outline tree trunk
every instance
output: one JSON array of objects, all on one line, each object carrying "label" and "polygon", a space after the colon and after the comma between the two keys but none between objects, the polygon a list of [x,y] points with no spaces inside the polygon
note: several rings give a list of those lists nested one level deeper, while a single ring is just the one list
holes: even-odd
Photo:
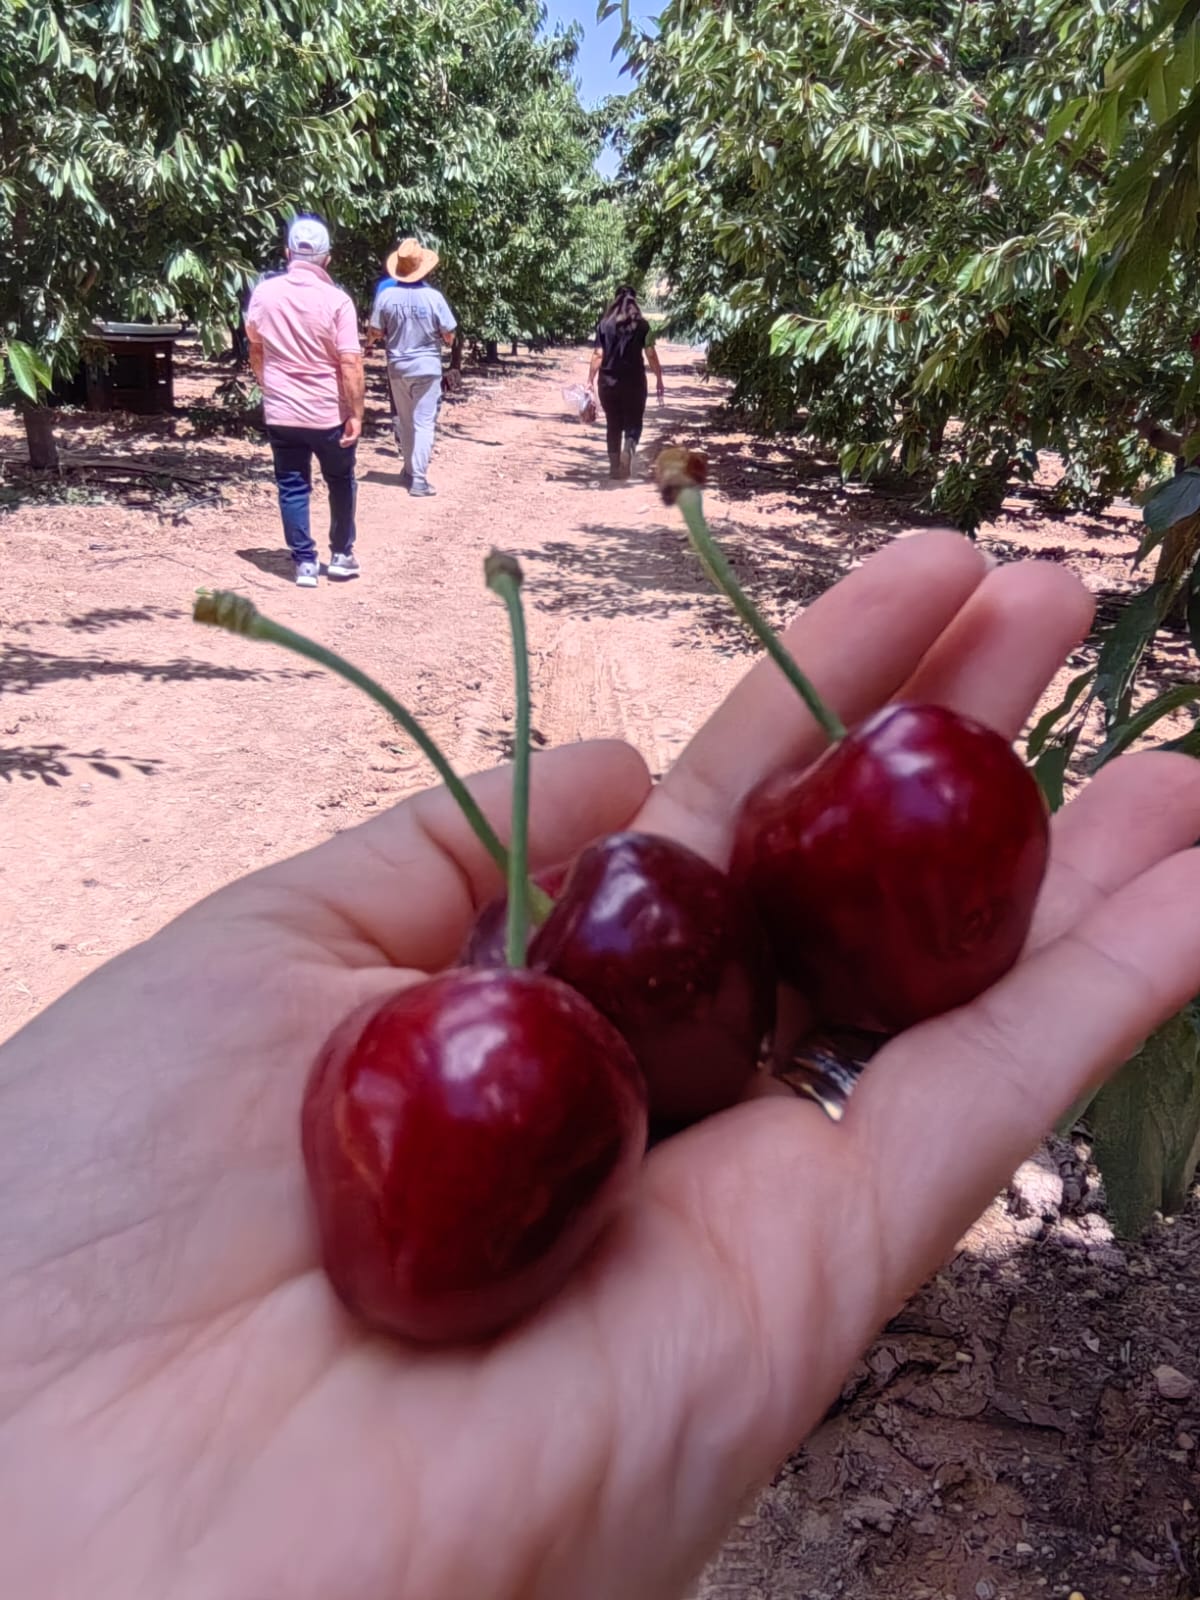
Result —
[{"label": "tree trunk", "polygon": [[461,373],[463,365],[464,347],[464,338],[460,328],[455,334],[454,340],[451,348],[450,369]]},{"label": "tree trunk", "polygon": [[500,359],[498,351],[498,341],[493,339],[485,341],[485,362],[488,364],[494,364],[498,363]]},{"label": "tree trunk", "polygon": [[21,412],[25,427],[30,465],[37,470],[53,471],[58,469],[59,463],[57,446],[54,434],[55,413],[45,406],[35,405],[26,401],[21,404]]},{"label": "tree trunk", "polygon": [[515,338],[512,342],[512,346],[511,353],[514,358],[519,355],[519,346],[518,342]]}]

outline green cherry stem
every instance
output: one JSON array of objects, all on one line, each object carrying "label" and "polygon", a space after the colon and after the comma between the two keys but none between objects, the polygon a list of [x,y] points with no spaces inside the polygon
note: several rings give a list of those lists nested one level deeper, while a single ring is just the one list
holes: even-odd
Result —
[{"label": "green cherry stem", "polygon": [[[327,669],[364,692],[388,713],[424,754],[454,798],[479,841],[503,873],[510,871],[509,854],[466,787],[437,745],[408,710],[366,674],[333,651],[262,615],[248,598],[225,591],[200,591],[194,601],[193,620],[245,637],[275,643]],[[534,903],[534,915],[543,920],[554,903],[535,884],[528,889]]]},{"label": "green cherry stem", "polygon": [[503,600],[509,614],[514,660],[515,704],[515,737],[506,934],[506,960],[510,967],[525,967],[529,922],[528,832],[531,716],[527,639],[520,590],[523,575],[519,563],[512,556],[493,550],[484,562],[486,585]]},{"label": "green cherry stem", "polygon": [[762,645],[798,693],[830,741],[835,743],[845,736],[846,729],[838,717],[822,700],[811,683],[747,594],[743,590],[708,526],[704,515],[701,492],[698,486],[690,483],[678,488],[675,498],[686,524],[690,542],[708,577],[727,597],[750,632]]}]

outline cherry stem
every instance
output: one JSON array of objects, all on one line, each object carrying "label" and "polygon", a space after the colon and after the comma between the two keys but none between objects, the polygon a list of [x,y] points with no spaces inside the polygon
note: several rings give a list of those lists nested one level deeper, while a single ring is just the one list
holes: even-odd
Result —
[{"label": "cherry stem", "polygon": [[511,556],[493,549],[484,562],[486,585],[503,600],[508,612],[512,636],[515,690],[515,737],[511,828],[509,849],[506,959],[509,967],[524,967],[526,960],[530,912],[528,892],[528,831],[531,725],[531,707],[526,630],[520,591],[523,575],[519,563]]},{"label": "cherry stem", "polygon": [[[411,713],[365,673],[329,649],[262,615],[248,598],[225,591],[200,591],[194,601],[193,620],[243,636],[275,643],[327,669],[363,691],[392,717],[425,755],[454,798],[475,835],[501,871],[508,873],[510,866],[509,854],[466,787],[436,744]],[[554,904],[537,885],[528,886],[536,915],[543,919]]]},{"label": "cherry stem", "polygon": [[704,514],[700,488],[690,484],[679,488],[675,498],[686,524],[690,542],[708,577],[727,597],[750,632],[762,645],[798,693],[830,741],[835,743],[845,736],[846,728],[833,711],[826,706],[807,677],[740,585],[707,524]]}]

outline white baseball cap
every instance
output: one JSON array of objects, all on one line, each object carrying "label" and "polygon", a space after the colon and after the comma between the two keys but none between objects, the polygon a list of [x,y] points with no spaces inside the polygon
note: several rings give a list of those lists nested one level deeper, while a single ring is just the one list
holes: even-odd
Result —
[{"label": "white baseball cap", "polygon": [[328,228],[316,217],[297,217],[290,225],[287,238],[287,246],[290,253],[300,258],[317,259],[327,257],[331,251],[331,243]]}]

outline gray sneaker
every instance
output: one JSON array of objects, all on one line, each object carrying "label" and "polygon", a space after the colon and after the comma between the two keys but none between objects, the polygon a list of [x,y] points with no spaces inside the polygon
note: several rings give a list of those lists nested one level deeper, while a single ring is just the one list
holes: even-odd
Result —
[{"label": "gray sneaker", "polygon": [[327,575],[332,580],[346,580],[357,578],[361,572],[357,559],[351,551],[333,553],[327,567]]},{"label": "gray sneaker", "polygon": [[319,564],[315,561],[300,561],[295,564],[295,581],[298,586],[307,587],[314,587],[318,586]]},{"label": "gray sneaker", "polygon": [[411,496],[420,497],[436,495],[437,491],[427,480],[414,480],[408,492]]}]

